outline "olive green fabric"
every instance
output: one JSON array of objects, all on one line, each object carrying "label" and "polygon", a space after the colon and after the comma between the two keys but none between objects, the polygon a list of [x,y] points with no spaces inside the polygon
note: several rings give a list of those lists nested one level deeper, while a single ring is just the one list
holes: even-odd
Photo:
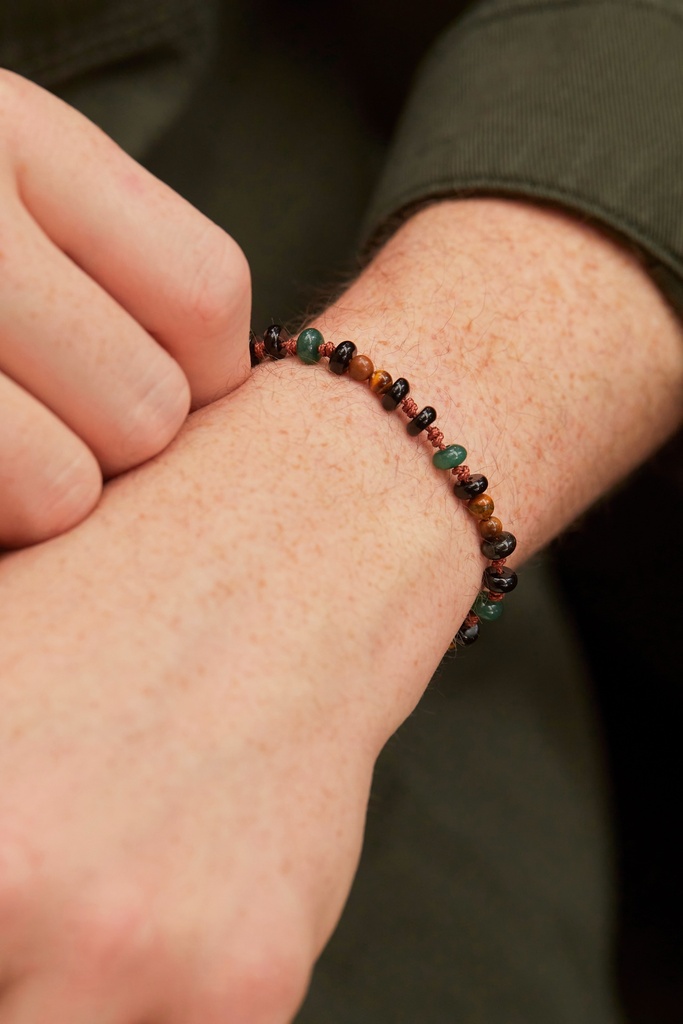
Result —
[{"label": "olive green fabric", "polygon": [[[605,223],[641,248],[652,263],[651,272],[677,307],[683,310],[683,58],[683,0],[486,0],[462,15],[465,3],[426,0],[407,15],[389,19],[390,5],[380,2],[369,12],[359,3],[344,5],[360,50],[372,50],[379,72],[365,77],[368,90],[391,108],[388,89],[401,94],[404,80],[391,69],[404,66],[415,55],[407,40],[413,20],[418,40],[428,37],[422,26],[438,27],[451,15],[456,19],[426,56],[366,220],[365,239],[380,240],[412,204],[437,195],[499,193],[552,201]],[[269,18],[277,4],[205,0],[23,0],[0,9],[0,63],[55,90],[99,124],[131,153],[141,156],[183,110],[203,72],[216,36],[217,8],[232,27],[237,46],[223,60],[231,60],[241,42],[243,24],[251,18]],[[332,53],[332,71],[342,51],[324,39],[324,24],[314,9],[302,2],[282,6],[285,19],[295,22],[302,51]],[[330,18],[337,10],[332,32],[340,30],[339,4],[329,3]],[[382,48],[382,32],[391,43]]]},{"label": "olive green fabric", "polygon": [[538,565],[525,573],[515,601],[480,643],[454,659],[446,658],[419,707],[385,748],[376,768],[363,855],[348,907],[314,974],[312,988],[295,1024],[617,1024],[621,1019],[613,978],[613,864],[599,730],[589,684],[559,604],[548,594],[548,582]]},{"label": "olive green fabric", "polygon": [[17,72],[58,94],[100,126],[130,153],[141,157],[170,124],[187,101],[206,64],[215,32],[216,9],[213,0],[105,0],[14,0],[0,4],[0,65]]},{"label": "olive green fabric", "polygon": [[366,233],[380,235],[397,211],[428,196],[493,192],[553,201],[602,221],[639,245],[659,264],[653,274],[679,309],[683,310],[683,8],[682,0],[488,0],[452,26],[427,57],[406,110],[368,218]]},{"label": "olive green fabric", "polygon": [[[590,684],[547,583],[535,569],[525,571],[517,598],[481,645],[444,667],[426,697],[381,757],[370,804],[367,842],[352,897],[337,933],[321,960],[297,1024],[613,1024],[620,1018],[612,975],[614,898],[609,808]],[[217,32],[214,6],[199,0],[23,0],[0,8],[0,60],[61,94],[239,239],[254,270],[257,330],[266,318],[294,315],[340,265],[352,266],[361,217],[380,167],[389,124],[412,67],[411,22],[447,25],[464,5],[427,0],[391,17],[391,2],[307,3],[225,2]],[[380,237],[412,202],[442,194],[499,191],[562,202],[623,232],[677,276],[681,266],[679,93],[683,43],[673,29],[659,45],[659,25],[671,8],[623,4],[495,4],[475,8],[445,33],[425,60],[366,221],[365,236]],[[341,38],[346,16],[354,26]]]}]

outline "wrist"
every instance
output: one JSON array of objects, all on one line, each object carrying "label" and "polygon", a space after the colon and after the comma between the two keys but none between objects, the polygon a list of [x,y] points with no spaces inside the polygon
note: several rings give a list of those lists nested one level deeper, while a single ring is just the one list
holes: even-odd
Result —
[{"label": "wrist", "polygon": [[401,227],[349,290],[316,321],[328,341],[349,337],[376,362],[410,380],[417,403],[434,405],[447,440],[465,445],[469,464],[490,478],[490,492],[519,542],[514,558],[517,564],[545,543],[661,444],[680,422],[683,373],[683,332],[680,324],[634,255],[595,229],[558,211],[507,198],[438,202],[415,215]]},{"label": "wrist", "polygon": [[287,651],[297,639],[297,623],[304,624],[310,652],[325,653],[315,686],[322,680],[331,683],[331,693],[344,693],[344,710],[354,718],[354,733],[361,720],[375,729],[375,746],[380,746],[414,707],[477,594],[485,564],[475,523],[454,498],[448,478],[431,464],[432,449],[424,439],[407,436],[405,419],[386,412],[367,388],[328,372],[326,365],[304,366],[296,357],[261,364],[247,384],[226,403],[233,417],[239,401],[251,410],[252,432],[276,439],[257,471],[264,481],[277,480],[277,517],[289,527],[276,533],[266,524],[271,517],[264,509],[260,545],[270,563],[269,590],[277,589],[280,573],[289,587],[295,578],[302,589],[289,597],[285,628],[275,646]]}]

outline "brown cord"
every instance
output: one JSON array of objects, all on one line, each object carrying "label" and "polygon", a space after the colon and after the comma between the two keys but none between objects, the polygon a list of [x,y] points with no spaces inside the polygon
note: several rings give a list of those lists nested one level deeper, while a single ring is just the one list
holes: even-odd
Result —
[{"label": "brown cord", "polygon": [[[438,450],[446,449],[443,432],[433,423],[426,430],[426,436],[433,447]],[[264,341],[250,332],[250,341],[256,359],[262,361],[267,355]],[[408,418],[412,420],[418,415],[419,407],[409,395],[400,402],[400,406]],[[471,479],[471,473],[467,464],[452,468],[451,472],[457,484],[463,484]],[[282,353],[286,355],[297,355],[297,339],[288,338],[281,343]],[[322,341],[318,350],[319,357],[331,358],[337,346],[333,343]],[[459,630],[468,629],[478,624],[480,620],[474,611],[470,609]],[[484,589],[486,600],[494,603],[502,600],[505,595]],[[502,558],[490,561],[490,568],[497,572],[501,572],[507,560]],[[457,645],[457,635],[449,647],[449,650],[455,650]],[[466,497],[463,502],[468,503],[470,499]]]},{"label": "brown cord", "polygon": [[426,434],[434,448],[442,450],[445,449],[444,436],[441,430],[434,425],[430,425],[426,430]]},{"label": "brown cord", "polygon": [[418,415],[419,410],[417,405],[412,398],[407,397],[400,403],[403,410],[409,418],[413,419]]}]

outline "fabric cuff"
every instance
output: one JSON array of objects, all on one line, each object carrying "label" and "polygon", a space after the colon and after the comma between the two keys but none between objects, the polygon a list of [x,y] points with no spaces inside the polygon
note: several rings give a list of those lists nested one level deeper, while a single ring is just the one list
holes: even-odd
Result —
[{"label": "fabric cuff", "polygon": [[402,214],[415,203],[440,196],[497,194],[551,201],[603,223],[636,244],[649,257],[650,271],[677,309],[683,314],[683,3],[657,0],[529,0],[491,0],[451,27],[428,56],[409,101],[365,225],[366,248],[376,244],[396,226]]}]

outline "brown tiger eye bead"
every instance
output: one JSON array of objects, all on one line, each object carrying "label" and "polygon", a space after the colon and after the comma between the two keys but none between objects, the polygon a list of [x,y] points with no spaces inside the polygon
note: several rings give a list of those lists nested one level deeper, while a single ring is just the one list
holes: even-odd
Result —
[{"label": "brown tiger eye bead", "polygon": [[484,493],[479,495],[468,502],[467,506],[469,510],[476,518],[484,520],[491,518],[494,509],[494,504],[493,500],[489,495]]},{"label": "brown tiger eye bead", "polygon": [[348,374],[352,379],[359,381],[364,381],[371,377],[374,371],[374,367],[373,363],[369,357],[362,354],[353,357],[349,363]]},{"label": "brown tiger eye bead", "polygon": [[480,522],[478,528],[482,538],[487,539],[501,532],[503,527],[501,520],[494,516],[491,517]]},{"label": "brown tiger eye bead", "polygon": [[375,370],[370,377],[370,387],[373,392],[379,395],[381,395],[391,387],[393,382],[391,376],[387,371],[381,370]]}]

